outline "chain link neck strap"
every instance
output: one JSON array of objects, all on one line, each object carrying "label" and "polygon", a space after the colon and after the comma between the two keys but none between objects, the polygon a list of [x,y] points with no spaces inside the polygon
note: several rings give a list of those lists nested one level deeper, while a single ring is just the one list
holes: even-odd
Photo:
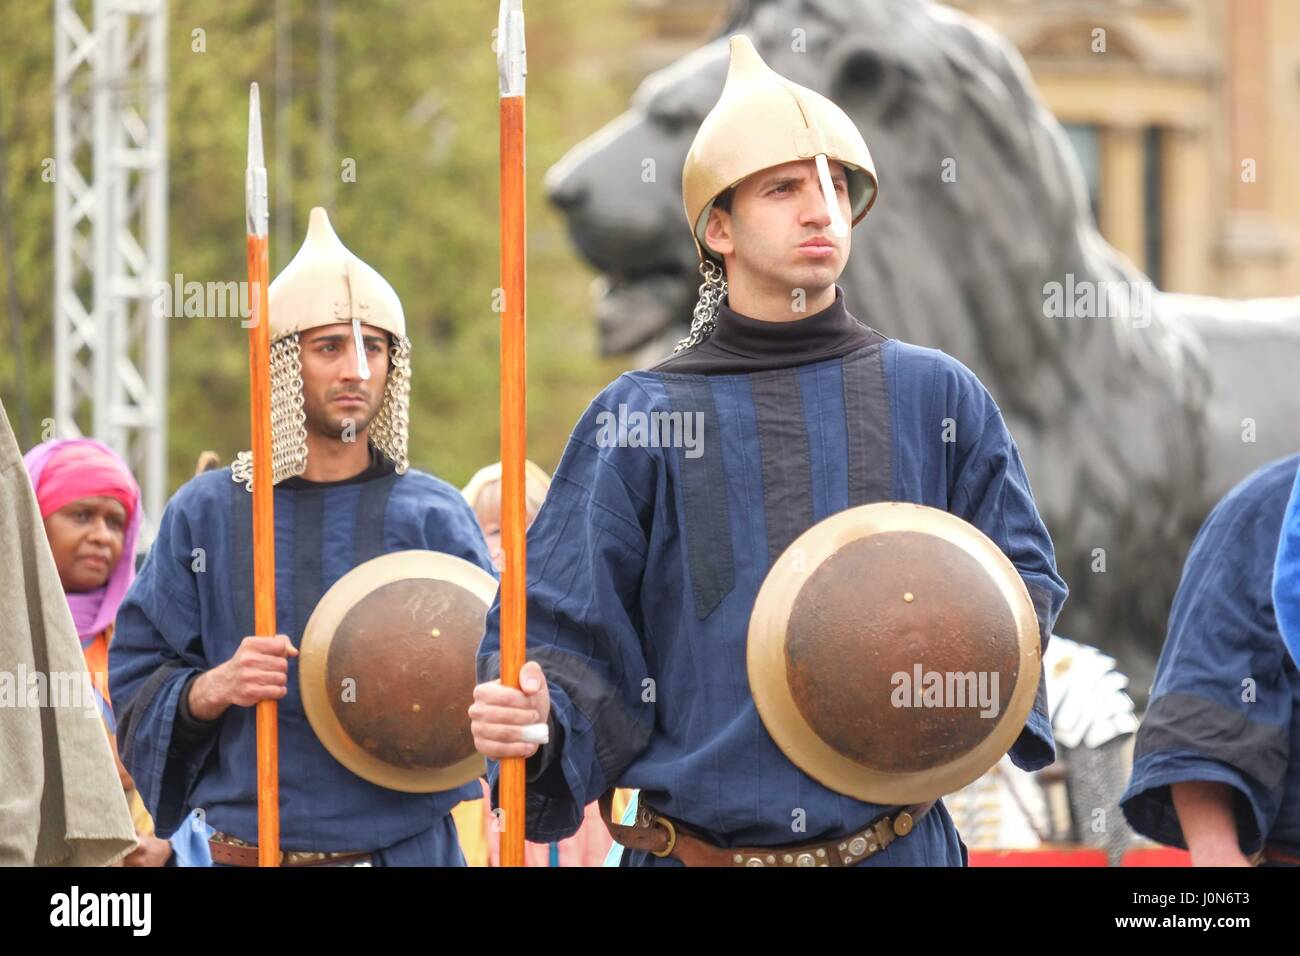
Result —
[{"label": "chain link neck strap", "polygon": [[673,355],[684,349],[698,345],[714,331],[719,307],[728,290],[728,286],[723,269],[711,259],[707,258],[700,263],[699,270],[704,280],[698,288],[698,299],[694,309],[691,328],[687,336],[680,340],[673,349]]}]

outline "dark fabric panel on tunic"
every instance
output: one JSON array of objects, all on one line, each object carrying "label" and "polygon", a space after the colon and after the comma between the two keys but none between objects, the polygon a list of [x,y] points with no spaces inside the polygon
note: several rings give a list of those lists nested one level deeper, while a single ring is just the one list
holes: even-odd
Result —
[{"label": "dark fabric panel on tunic", "polygon": [[1234,767],[1271,792],[1280,794],[1287,767],[1289,747],[1286,728],[1253,722],[1243,713],[1195,695],[1172,693],[1156,698],[1151,704],[1144,717],[1136,739],[1134,760],[1160,749],[1179,749],[1195,751]]},{"label": "dark fabric panel on tunic", "polygon": [[395,477],[365,482],[362,487],[357,505],[355,534],[355,564],[359,565],[384,553],[385,518],[388,501],[395,482]]},{"label": "dark fabric panel on tunic", "polygon": [[293,611],[292,632],[286,630],[289,622],[277,623],[280,633],[301,633],[323,592],[322,575],[322,527],[324,519],[324,500],[322,492],[296,492],[293,496],[293,546],[292,551]]},{"label": "dark fabric panel on tunic", "polygon": [[882,348],[873,348],[841,361],[842,365],[848,468],[848,503],[850,507],[892,499],[892,419],[884,367]]},{"label": "dark fabric panel on tunic", "polygon": [[254,569],[252,541],[252,496],[244,484],[232,481],[230,486],[231,518],[229,525],[231,539],[230,543],[232,560],[231,575],[231,587],[234,599],[234,616],[241,636],[254,635],[254,598],[253,591]]},{"label": "dark fabric panel on tunic", "polygon": [[813,524],[811,460],[802,394],[796,372],[792,369],[751,374],[750,382],[757,423],[768,547],[768,566],[774,563],[794,539]]},{"label": "dark fabric panel on tunic", "polygon": [[163,664],[146,679],[134,696],[123,706],[118,706],[116,714],[116,736],[123,759],[132,757],[135,744],[133,733],[138,715],[147,712],[159,690],[173,674],[183,669],[180,664]]},{"label": "dark fabric panel on tunic", "polygon": [[[1026,580],[1022,577],[1033,606],[1039,630],[1040,647],[1044,652],[1051,637],[1050,629],[1052,597],[1047,590],[1034,582]],[[1050,703],[1047,698],[1047,683],[1044,669],[1040,664],[1040,673],[1035,698],[1034,709],[1046,715],[1050,715]]]},{"label": "dark fabric panel on tunic", "polygon": [[[162,664],[145,681],[132,699],[117,715],[117,741],[123,761],[134,761],[137,742],[135,733],[138,717],[143,717],[157,704],[164,703],[158,697],[167,693],[169,683],[176,674],[184,669],[180,664]],[[185,806],[186,788],[184,775],[168,773],[163,779],[159,794],[159,804],[154,810],[153,816],[160,836],[166,838],[187,813]],[[192,766],[201,762],[212,752],[215,735],[210,733],[203,741],[185,737],[174,724],[169,756],[183,756]]]},{"label": "dark fabric panel on tunic", "polygon": [[683,484],[684,516],[690,572],[697,617],[703,619],[713,611],[733,586],[735,569],[730,521],[730,508],[726,492],[718,416],[711,386],[705,379],[667,379],[663,380],[672,410],[683,415],[701,413],[703,422],[702,438],[707,435],[712,447],[696,458],[687,457],[685,448],[677,448]]},{"label": "dark fabric panel on tunic", "polygon": [[1024,581],[1034,609],[1039,629],[1040,646],[1044,651],[1050,638],[1052,596],[1042,587],[1035,582]]}]

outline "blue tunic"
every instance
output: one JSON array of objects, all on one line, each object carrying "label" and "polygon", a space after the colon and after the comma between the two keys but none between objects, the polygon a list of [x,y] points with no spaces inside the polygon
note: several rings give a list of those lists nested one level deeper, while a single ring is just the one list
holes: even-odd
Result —
[{"label": "blue tunic", "polygon": [[1172,799],[1170,784],[1191,781],[1225,782],[1238,792],[1235,813],[1241,851],[1250,855],[1266,842],[1294,855],[1300,852],[1300,676],[1279,635],[1272,599],[1273,574],[1283,517],[1300,462],[1298,455],[1262,467],[1234,488],[1213,510],[1193,542],[1171,611],[1168,635],[1160,657],[1149,706],[1136,739],[1133,773],[1120,804],[1133,829],[1152,839],[1181,848],[1186,845]]},{"label": "blue tunic", "polygon": [[[244,637],[253,633],[251,495],[224,470],[201,474],[182,487],[167,506],[149,556],[120,609],[110,655],[110,691],[118,707],[121,754],[161,834],[170,834],[195,807],[215,829],[255,844],[257,836],[255,708],[232,706],[219,719],[219,727],[203,741],[174,746],[179,696],[189,677],[231,658]],[[324,592],[350,569],[381,554],[410,549],[446,551],[492,572],[486,545],[470,508],[456,489],[435,477],[413,470],[399,477],[390,468],[375,478],[306,488],[278,486],[274,492],[277,629],[299,646],[305,624]],[[404,793],[376,786],[347,770],[325,750],[304,716],[296,658],[289,660],[288,695],[278,702],[281,844],[285,849],[315,851],[382,850],[381,863],[464,865],[450,811],[457,802],[480,795],[477,782],[455,791],[426,794]]]},{"label": "blue tunic", "polygon": [[[526,832],[533,841],[557,840],[577,831],[585,805],[613,785],[639,789],[647,804],[702,831],[720,846],[779,845],[835,838],[853,832],[887,809],[834,793],[792,764],[767,733],[749,690],[745,643],[752,606],[770,565],[802,531],[847,507],[882,500],[917,502],[947,510],[975,524],[1005,551],[1022,576],[1035,603],[1044,646],[1067,593],[1015,445],[993,400],[971,371],[943,353],[886,339],[873,332],[863,347],[806,364],[727,373],[728,363],[701,373],[675,372],[673,364],[623,374],[596,397],[572,433],[545,503],[528,535],[528,658],[542,664],[551,690],[553,740],[530,761]],[[964,855],[951,819],[941,802],[910,835],[865,862],[869,865],[961,865]],[[1017,765],[1032,771],[1053,761],[1054,745],[1041,686],[1039,698],[1011,753]],[[644,413],[681,413],[678,448],[647,440]],[[490,611],[479,666],[481,680],[499,674],[499,604]],[[623,865],[676,865],[640,852],[628,852]],[[499,764],[489,760],[489,779],[495,783]],[[687,420],[701,427],[688,437]]]},{"label": "blue tunic", "polygon": [[1279,630],[1294,662],[1300,665],[1300,470],[1293,485],[1284,519],[1274,572],[1273,597]]}]

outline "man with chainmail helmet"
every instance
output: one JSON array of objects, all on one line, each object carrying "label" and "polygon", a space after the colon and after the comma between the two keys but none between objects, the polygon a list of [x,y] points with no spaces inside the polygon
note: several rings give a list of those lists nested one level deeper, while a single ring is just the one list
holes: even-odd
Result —
[{"label": "man with chainmail helmet", "polygon": [[[396,552],[437,550],[492,573],[492,562],[472,511],[455,487],[408,466],[408,437],[411,345],[400,300],[385,278],[342,245],[322,208],[313,208],[305,243],[269,289],[271,357],[277,637],[253,637],[253,559],[251,537],[251,452],[241,452],[231,468],[201,473],[181,488],[167,506],[148,557],[120,610],[110,661],[110,688],[121,709],[117,728],[122,755],[162,835],[190,827],[209,839],[194,841],[219,864],[257,865],[256,703],[262,699],[278,700],[280,823],[284,865],[464,865],[450,811],[459,801],[479,794],[477,782],[439,792],[409,792],[380,785],[352,771],[314,731],[299,679],[299,650],[308,621],[330,587],[358,566]],[[356,708],[385,705],[372,694]]]}]

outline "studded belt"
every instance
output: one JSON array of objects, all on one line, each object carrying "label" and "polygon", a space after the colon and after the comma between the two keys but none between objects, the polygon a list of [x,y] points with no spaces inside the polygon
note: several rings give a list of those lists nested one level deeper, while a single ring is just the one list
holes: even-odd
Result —
[{"label": "studded belt", "polygon": [[611,818],[613,789],[600,798],[602,819],[614,840],[627,848],[645,851],[659,857],[673,857],[688,866],[812,867],[823,866],[852,866],[885,849],[897,839],[906,836],[934,805],[933,801],[892,810],[875,818],[863,828],[847,836],[823,842],[767,847],[718,847],[688,826],[661,814],[639,800],[636,821],[631,825],[614,824]]},{"label": "studded belt", "polygon": [[[372,853],[357,851],[328,852],[286,851],[281,850],[279,866],[288,867],[319,866],[367,866],[372,864]],[[259,866],[258,847],[230,835],[217,831],[208,839],[213,863],[246,867]]]}]

